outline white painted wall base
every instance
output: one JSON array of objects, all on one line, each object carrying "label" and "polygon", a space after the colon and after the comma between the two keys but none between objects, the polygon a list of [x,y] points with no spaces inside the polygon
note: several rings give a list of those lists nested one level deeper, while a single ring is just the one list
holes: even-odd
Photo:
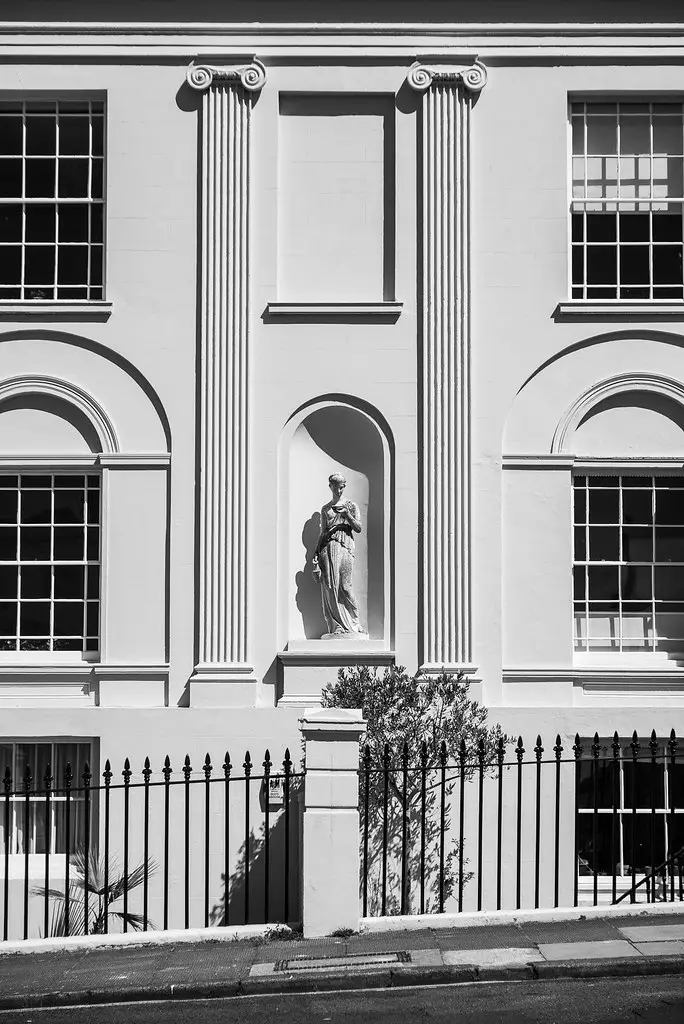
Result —
[{"label": "white painted wall base", "polygon": [[368,933],[380,933],[392,931],[415,931],[427,928],[434,929],[480,927],[484,926],[499,927],[507,925],[541,922],[561,922],[594,918],[622,918],[645,917],[676,914],[684,916],[684,903],[663,903],[662,904],[573,907],[519,911],[477,911],[457,913],[394,916],[390,917],[361,918],[360,931]]}]

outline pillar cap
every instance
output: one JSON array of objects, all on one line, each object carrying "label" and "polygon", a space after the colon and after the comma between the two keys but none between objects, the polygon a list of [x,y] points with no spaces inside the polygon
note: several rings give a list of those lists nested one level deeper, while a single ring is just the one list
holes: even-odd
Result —
[{"label": "pillar cap", "polygon": [[361,735],[366,729],[366,722],[363,717],[361,709],[329,708],[322,708],[311,712],[299,719],[300,730],[304,733],[349,734]]}]

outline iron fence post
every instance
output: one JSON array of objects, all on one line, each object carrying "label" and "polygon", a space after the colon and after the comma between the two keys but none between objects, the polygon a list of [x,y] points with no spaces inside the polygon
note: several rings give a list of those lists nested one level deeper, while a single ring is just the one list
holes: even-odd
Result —
[{"label": "iron fence post", "polygon": [[107,934],[109,927],[109,896],[110,892],[109,877],[110,839],[110,786],[113,775],[111,768],[110,760],[108,758],[105,763],[105,768],[103,772],[104,786],[105,817],[104,828],[104,933]]},{"label": "iron fence post", "polygon": [[130,823],[129,819],[130,809],[130,781],[132,773],[129,758],[125,757],[124,766],[122,773],[124,788],[124,837],[123,890],[123,930],[125,934],[128,929],[128,900],[129,878],[129,829]]},{"label": "iron fence post", "polygon": [[535,812],[535,909],[539,909],[540,889],[540,850],[541,828],[541,773],[542,757],[544,750],[542,743],[540,734],[538,734],[536,744],[534,749],[536,761],[536,789]]},{"label": "iron fence post", "polygon": [[143,844],[144,848],[143,859],[143,931],[148,931],[148,908],[149,886],[149,808],[150,780],[152,772],[149,757],[145,757],[143,770],[144,790],[144,833]]},{"label": "iron fence post", "polygon": [[168,929],[169,917],[169,835],[170,813],[170,781],[172,770],[169,756],[166,754],[162,771],[164,783],[164,821],[163,886],[163,926],[164,930]]},{"label": "iron fence post", "polygon": [[9,864],[10,842],[10,793],[12,786],[12,779],[10,767],[6,766],[3,779],[4,795],[4,869],[3,892],[3,939],[7,942],[9,929]]},{"label": "iron fence post", "polygon": [[554,746],[555,762],[555,798],[554,821],[554,907],[558,907],[559,903],[559,863],[560,841],[560,806],[561,784],[561,760],[563,749],[560,734],[557,734],[556,741]]},{"label": "iron fence post", "polygon": [[573,751],[575,759],[575,799],[573,823],[574,831],[574,852],[573,875],[574,907],[578,906],[579,843],[578,812],[579,805],[581,761],[583,749],[580,740],[579,734],[576,733],[573,747]]},{"label": "iron fence post", "polygon": [[631,800],[631,878],[632,884],[630,898],[631,903],[636,903],[636,872],[635,855],[636,851],[635,847],[636,843],[636,773],[637,763],[640,746],[636,730],[635,729],[630,745],[632,752]]},{"label": "iron fence post", "polygon": [[517,760],[517,812],[516,835],[516,908],[520,910],[521,904],[521,866],[522,844],[522,787],[523,783],[522,772],[523,758],[525,751],[522,741],[522,737],[519,736],[515,752]]},{"label": "iron fence post", "polygon": [[675,778],[676,756],[678,743],[674,729],[672,728],[668,742],[669,757],[668,766],[668,790],[669,798],[668,821],[668,838],[667,855],[669,868],[670,894],[671,903],[675,901],[675,886],[674,879],[675,871],[673,838],[674,834],[675,794]]},{"label": "iron fence post", "polygon": [[612,902],[615,903],[617,899],[617,859],[616,855],[618,816],[618,810],[620,799],[619,787],[620,783],[620,772],[621,746],[617,731],[615,731],[612,744],[613,757],[612,762],[613,802],[611,820],[611,849],[612,871]]}]

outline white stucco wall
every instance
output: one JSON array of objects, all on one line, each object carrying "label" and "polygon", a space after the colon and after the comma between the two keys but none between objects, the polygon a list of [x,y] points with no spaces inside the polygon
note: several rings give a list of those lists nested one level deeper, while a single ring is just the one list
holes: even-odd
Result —
[{"label": "white stucco wall", "polygon": [[[373,634],[411,671],[421,662],[420,639],[421,310],[418,284],[421,268],[419,102],[403,83],[416,53],[440,53],[467,64],[477,52],[489,68],[489,81],[472,108],[471,125],[472,388],[472,629],[477,691],[498,717],[523,711],[573,731],[579,705],[609,718],[625,700],[650,722],[657,708],[670,707],[673,724],[681,722],[681,679],[585,686],[573,669],[570,576],[570,466],[501,465],[503,457],[548,456],[562,414],[591,386],[618,373],[653,374],[683,382],[682,321],[564,318],[553,313],[567,294],[567,101],[572,93],[680,93],[680,66],[647,38],[639,43],[651,57],[635,63],[628,43],[606,43],[603,58],[560,35],[548,59],[534,60],[536,43],[445,31],[368,37],[301,35],[285,39],[254,26],[235,36],[164,35],[134,44],[123,34],[101,40],[0,36],[13,61],[0,65],[0,92],[81,90],[107,99],[107,296],[112,314],[103,318],[14,318],[3,312],[0,324],[0,379],[38,373],[65,379],[91,395],[109,416],[126,456],[170,456],[170,464],[107,468],[107,571],[103,598],[104,656],[111,673],[96,680],[84,701],[101,700],[86,734],[115,736],[123,720],[111,705],[129,705],[126,734],[140,744],[177,733],[166,723],[185,713],[197,650],[197,337],[200,96],[184,85],[185,68],[199,54],[218,52],[215,63],[233,63],[235,53],[263,55],[268,82],[255,100],[251,122],[249,329],[248,646],[256,682],[248,692],[254,710],[220,715],[222,733],[237,736],[254,720],[260,736],[286,734],[285,710],[272,711],[279,692],[277,656],[300,627],[291,576],[302,560],[301,517],[326,499],[327,459],[306,457],[296,464],[286,436],[294,415],[309,404],[351,399],[375,415],[383,433],[382,620],[376,614]],[[628,425],[634,431],[624,455],[683,456],[677,417],[617,407],[589,419],[578,431],[575,455],[614,456]],[[1,667],[12,715],[2,732],[14,735],[61,731],[65,705],[37,720],[35,700],[9,668]],[[401,301],[400,316],[270,316],[271,302],[374,301]],[[42,413],[24,410],[0,413],[0,455],[41,454]],[[45,453],[81,444],[67,425],[45,437]],[[184,728],[189,735],[214,726],[214,712],[196,710]],[[366,485],[349,466],[349,496],[363,505]],[[59,691],[78,703],[80,675]],[[348,188],[348,208],[330,200],[331,191]],[[297,104],[313,104],[316,116],[293,116]]]}]

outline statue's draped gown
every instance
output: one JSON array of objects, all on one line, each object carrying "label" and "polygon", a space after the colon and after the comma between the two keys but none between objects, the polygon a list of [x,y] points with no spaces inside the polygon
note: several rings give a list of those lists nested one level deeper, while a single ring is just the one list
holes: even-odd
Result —
[{"label": "statue's draped gown", "polygon": [[[352,580],[355,545],[351,525],[339,510],[342,505],[330,506],[321,509],[321,535],[317,550],[318,563],[321,573],[321,586],[323,610],[329,633],[365,633],[358,616],[358,607],[352,588]],[[343,503],[356,521],[360,522],[359,508],[353,501]]]}]

